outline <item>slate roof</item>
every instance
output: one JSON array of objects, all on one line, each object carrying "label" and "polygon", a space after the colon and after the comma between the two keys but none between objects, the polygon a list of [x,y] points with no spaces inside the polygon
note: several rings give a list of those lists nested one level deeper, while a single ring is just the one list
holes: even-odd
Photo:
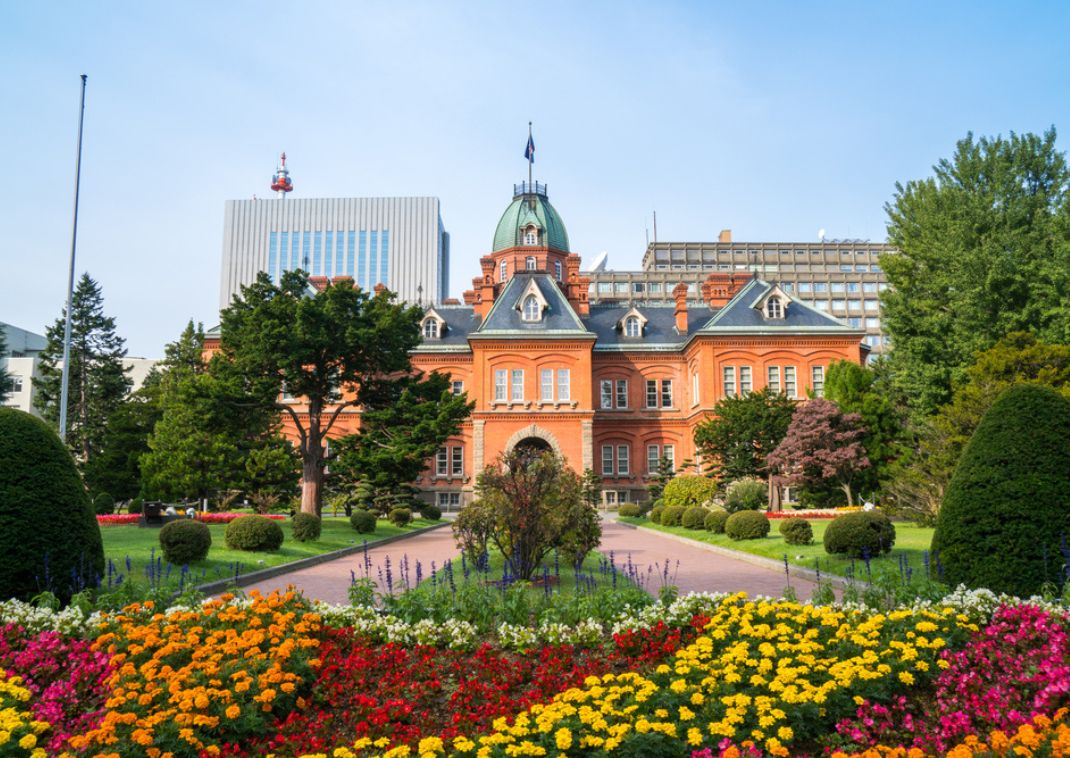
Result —
[{"label": "slate roof", "polygon": [[[494,303],[484,322],[469,336],[476,337],[530,336],[574,338],[578,336],[593,336],[568,302],[563,291],[547,273],[518,272],[508,282]],[[516,306],[519,300],[533,281],[548,304],[541,320],[537,322],[523,322],[521,313]]]},{"label": "slate roof", "polygon": [[768,292],[777,285],[758,279],[752,279],[726,306],[718,310],[700,330],[703,334],[782,334],[786,332],[865,334],[864,330],[854,328],[827,313],[818,310],[793,297],[787,305],[784,319],[768,319],[764,317],[762,311],[755,307]]},{"label": "slate roof", "polygon": [[633,305],[647,320],[641,337],[625,337],[623,331],[616,328],[616,324],[633,308],[632,302],[612,305],[591,305],[590,315],[583,318],[588,328],[596,334],[598,339],[593,348],[597,351],[648,351],[680,349],[697,329],[709,320],[715,312],[708,307],[688,305],[688,334],[681,335],[675,327],[675,307],[671,305]]}]

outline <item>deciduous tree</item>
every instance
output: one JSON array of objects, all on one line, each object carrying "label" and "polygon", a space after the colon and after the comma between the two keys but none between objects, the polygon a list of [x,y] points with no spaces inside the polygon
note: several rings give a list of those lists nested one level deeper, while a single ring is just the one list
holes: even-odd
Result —
[{"label": "deciduous tree", "polygon": [[740,396],[726,397],[719,401],[714,409],[715,417],[695,428],[695,441],[712,473],[724,483],[748,477],[763,477],[767,472],[766,458],[778,445],[786,433],[796,406],[795,402],[782,393],[772,392],[768,388]]}]

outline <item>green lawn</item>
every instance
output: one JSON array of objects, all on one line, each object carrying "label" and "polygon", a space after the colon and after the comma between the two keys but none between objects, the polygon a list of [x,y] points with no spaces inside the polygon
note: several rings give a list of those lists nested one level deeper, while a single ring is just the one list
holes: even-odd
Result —
[{"label": "green lawn", "polygon": [[[852,566],[852,560],[830,555],[824,551],[822,539],[829,520],[810,520],[814,535],[814,542],[810,545],[787,545],[778,531],[779,521],[772,518],[770,536],[759,539],[735,541],[723,534],[716,534],[702,530],[693,530],[682,527],[669,527],[651,523],[648,519],[622,517],[619,521],[682,536],[726,548],[782,561],[785,555],[792,564],[843,576],[847,575]],[[899,573],[901,556],[905,556],[907,563],[917,576],[924,573],[925,552],[930,548],[933,532],[932,528],[896,522],[896,545],[888,555],[871,561],[870,571],[892,570]],[[862,561],[856,559],[853,563],[855,578],[866,579],[866,567]]]},{"label": "green lawn", "polygon": [[[280,549],[272,552],[246,552],[227,548],[224,541],[225,524],[211,524],[212,544],[207,559],[190,566],[193,581],[199,583],[233,576],[361,544],[365,540],[370,543],[436,523],[417,518],[408,527],[397,527],[385,520],[380,520],[373,534],[358,534],[344,517],[327,517],[323,519],[320,541],[301,543],[293,539],[289,520],[280,522],[286,537]],[[148,566],[155,555],[157,571],[168,581],[177,581],[179,570],[163,561],[159,545],[159,528],[141,528],[135,525],[101,526],[106,559],[113,563],[113,570],[139,583],[149,583],[151,573]]]}]

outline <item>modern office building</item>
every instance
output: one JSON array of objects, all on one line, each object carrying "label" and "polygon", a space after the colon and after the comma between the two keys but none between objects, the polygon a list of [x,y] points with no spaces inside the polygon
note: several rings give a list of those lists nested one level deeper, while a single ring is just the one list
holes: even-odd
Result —
[{"label": "modern office building", "polygon": [[814,243],[733,242],[730,230],[723,230],[717,242],[655,242],[649,244],[643,258],[641,271],[616,271],[594,270],[585,274],[591,279],[589,297],[592,303],[630,301],[652,303],[672,303],[672,289],[680,282],[687,284],[689,300],[701,301],[701,285],[711,271],[745,271],[776,282],[800,300],[843,321],[853,328],[866,330],[865,342],[871,349],[871,359],[888,348],[889,343],[881,328],[879,295],[887,286],[878,257],[895,251],[891,245],[860,240],[827,240]]},{"label": "modern office building", "polygon": [[449,237],[443,226],[438,197],[325,198],[289,198],[294,187],[284,152],[269,187],[277,194],[273,199],[228,200],[225,207],[220,299],[220,308],[226,307],[242,286],[252,283],[260,271],[268,272],[276,282],[284,271],[301,269],[313,276],[350,277],[357,286],[369,291],[381,282],[406,302],[440,303],[448,297]]}]

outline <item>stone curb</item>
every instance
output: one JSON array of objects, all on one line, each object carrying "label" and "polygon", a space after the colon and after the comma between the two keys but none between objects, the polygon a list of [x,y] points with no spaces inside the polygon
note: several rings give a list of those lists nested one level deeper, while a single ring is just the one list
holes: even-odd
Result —
[{"label": "stone curb", "polygon": [[[727,557],[739,560],[783,573],[786,569],[783,562],[711,544],[685,537],[638,525],[617,521],[618,525],[637,530],[641,529],[659,536]],[[819,574],[814,570],[788,563],[788,574],[817,583]],[[841,590],[846,588],[849,584],[847,579],[834,574],[824,573],[820,575],[823,581],[828,581]]]},{"label": "stone curb", "polygon": [[[198,585],[195,589],[208,596],[217,594],[236,587],[244,587],[274,578],[289,573],[364,551],[365,545],[361,544],[271,567],[239,575]],[[449,521],[443,522],[408,532],[369,542],[365,546],[369,549],[376,548],[451,525]]]}]

